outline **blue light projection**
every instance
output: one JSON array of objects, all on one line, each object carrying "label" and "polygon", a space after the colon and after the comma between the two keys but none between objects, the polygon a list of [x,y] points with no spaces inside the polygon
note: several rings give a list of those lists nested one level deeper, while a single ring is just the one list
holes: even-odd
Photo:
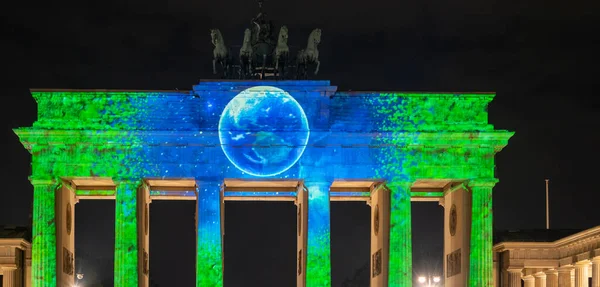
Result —
[{"label": "blue light projection", "polygon": [[[274,179],[302,179],[307,193],[306,247],[298,258],[306,287],[331,287],[330,244],[330,198],[349,196],[369,196],[369,193],[330,191],[331,184],[337,180],[384,180],[391,193],[388,286],[410,286],[412,281],[411,200],[411,184],[420,179],[468,179],[473,196],[471,235],[467,286],[490,286],[493,276],[492,239],[492,189],[496,181],[494,177],[494,155],[504,147],[513,133],[495,129],[488,121],[487,106],[493,94],[422,93],[339,91],[327,81],[202,81],[191,91],[91,91],[38,90],[31,91],[38,104],[38,119],[32,126],[14,130],[32,155],[32,181],[34,188],[32,267],[32,286],[56,286],[56,215],[54,190],[64,177],[110,177],[120,183],[117,190],[98,195],[116,196],[115,286],[138,285],[139,253],[136,213],[138,202],[135,187],[145,178],[195,178],[197,190],[180,190],[178,196],[197,196],[197,234],[196,287],[223,287],[223,268],[221,188],[225,178],[252,179],[259,176]],[[224,196],[294,196],[296,192],[247,190],[227,193]],[[151,195],[161,195],[167,191],[157,190]]]},{"label": "blue light projection", "polygon": [[255,86],[242,91],[227,104],[220,118],[218,129],[220,143],[223,151],[231,163],[240,170],[253,176],[267,177],[279,174],[289,169],[300,159],[308,143],[310,132],[307,118],[300,104],[287,92],[279,88],[268,86]]}]

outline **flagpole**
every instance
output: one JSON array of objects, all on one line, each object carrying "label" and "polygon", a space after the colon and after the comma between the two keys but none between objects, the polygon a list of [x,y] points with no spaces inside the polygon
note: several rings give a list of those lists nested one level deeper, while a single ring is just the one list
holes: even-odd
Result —
[{"label": "flagpole", "polygon": [[546,229],[548,229],[550,228],[549,213],[549,179],[545,179],[546,187]]}]

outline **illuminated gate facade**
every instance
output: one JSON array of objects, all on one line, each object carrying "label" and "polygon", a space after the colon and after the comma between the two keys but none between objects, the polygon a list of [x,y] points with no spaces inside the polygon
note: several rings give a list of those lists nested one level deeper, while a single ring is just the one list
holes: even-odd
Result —
[{"label": "illuminated gate facade", "polygon": [[413,93],[391,92],[339,92],[326,81],[202,81],[189,91],[31,90],[38,105],[38,119],[33,126],[14,130],[32,156],[32,183],[34,188],[32,286],[72,286],[74,279],[74,210],[79,199],[97,199],[114,200],[116,206],[114,286],[148,286],[149,262],[149,211],[153,200],[188,199],[197,201],[196,286],[223,286],[223,209],[225,200],[293,200],[298,208],[297,286],[330,286],[330,200],[365,200],[371,207],[371,286],[412,286],[411,247],[411,200],[441,201],[445,208],[445,283],[450,286],[492,286],[492,189],[497,180],[494,175],[494,155],[506,145],[513,133],[495,129],[488,123],[487,106],[494,94]]}]

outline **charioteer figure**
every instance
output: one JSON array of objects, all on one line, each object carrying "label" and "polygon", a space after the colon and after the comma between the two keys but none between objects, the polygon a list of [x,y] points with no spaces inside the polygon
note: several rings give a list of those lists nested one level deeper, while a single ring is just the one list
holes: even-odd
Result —
[{"label": "charioteer figure", "polygon": [[273,44],[273,34],[272,36],[273,26],[272,21],[266,20],[266,13],[263,12],[262,8],[263,0],[258,0],[259,8],[259,12],[256,17],[253,18],[251,22],[252,28],[252,45],[257,45],[255,44],[262,43]]}]

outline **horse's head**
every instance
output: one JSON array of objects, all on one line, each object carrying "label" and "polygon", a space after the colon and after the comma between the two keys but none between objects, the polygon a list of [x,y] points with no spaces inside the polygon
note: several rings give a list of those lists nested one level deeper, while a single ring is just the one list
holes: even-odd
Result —
[{"label": "horse's head", "polygon": [[320,28],[316,28],[311,32],[310,37],[313,42],[315,45],[320,43],[321,39],[321,30]]},{"label": "horse's head", "polygon": [[251,30],[247,28],[246,28],[244,32],[244,38],[243,42],[245,43],[249,43],[251,39]]},{"label": "horse's head", "polygon": [[283,43],[287,43],[288,37],[289,37],[288,32],[288,30],[287,26],[282,26],[280,29],[278,42]]},{"label": "horse's head", "polygon": [[215,45],[219,42],[222,42],[222,37],[219,29],[211,29],[211,39],[213,44]]}]

